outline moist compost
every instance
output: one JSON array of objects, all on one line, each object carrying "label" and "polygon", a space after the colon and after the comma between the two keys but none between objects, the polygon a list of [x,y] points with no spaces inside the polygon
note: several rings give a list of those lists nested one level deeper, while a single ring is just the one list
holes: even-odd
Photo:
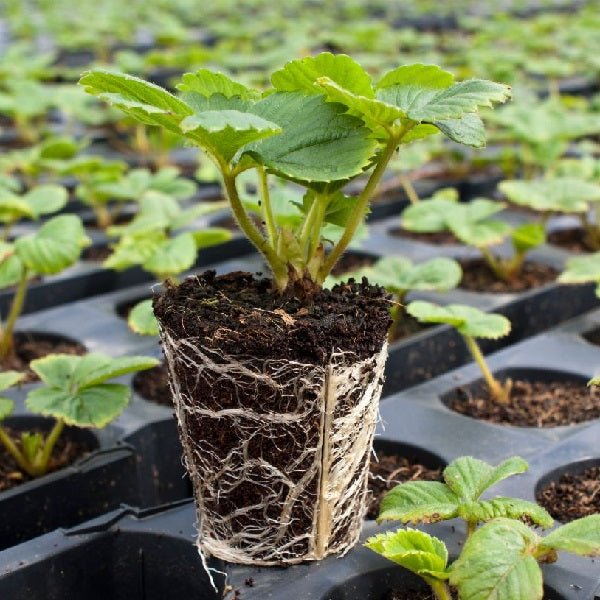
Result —
[{"label": "moist compost", "polygon": [[491,293],[517,293],[536,288],[554,281],[559,272],[551,266],[539,263],[525,262],[518,277],[508,282],[499,279],[482,259],[459,261],[463,270],[463,276],[459,287],[469,291]]},{"label": "moist compost", "polygon": [[102,262],[106,260],[112,253],[111,248],[106,244],[99,245],[95,245],[84,249],[82,253],[82,259],[86,261],[95,262]]},{"label": "moist compost", "polygon": [[589,387],[584,383],[569,381],[556,381],[548,382],[515,380],[512,387],[510,404],[505,406],[493,402],[486,387],[481,384],[457,389],[446,396],[445,402],[452,410],[474,418],[501,424],[523,427],[536,427],[545,428],[575,424],[600,417],[600,391],[595,387]]},{"label": "moist compost", "polygon": [[17,332],[14,337],[14,345],[13,352],[0,363],[0,371],[15,370],[26,374],[21,383],[28,383],[40,380],[37,375],[28,365],[32,360],[45,357],[50,354],[57,353],[82,356],[87,352],[85,346],[78,342],[61,336],[29,332]]},{"label": "moist compost", "polygon": [[595,249],[588,245],[585,238],[585,234],[582,228],[573,227],[575,228],[566,228],[550,232],[547,236],[547,240],[549,244],[562,248],[571,252],[580,253],[592,252]]},{"label": "moist compost", "polygon": [[173,399],[168,378],[168,366],[163,361],[163,363],[145,371],[137,373],[133,380],[134,391],[145,399],[154,403],[172,408],[173,406]]},{"label": "moist compost", "polygon": [[400,483],[416,480],[433,481],[442,481],[441,468],[432,469],[418,462],[404,456],[377,452],[377,459],[372,458],[370,464],[368,509],[366,519],[377,519],[381,502],[386,493]]},{"label": "moist compost", "polygon": [[448,231],[433,232],[429,233],[425,232],[417,232],[408,230],[401,227],[390,228],[389,233],[394,237],[399,237],[411,240],[434,245],[457,245],[461,243],[452,232]]},{"label": "moist compost", "polygon": [[254,278],[250,273],[237,272],[217,277],[213,270],[190,278],[178,286],[167,285],[154,299],[154,311],[161,325],[161,336],[174,388],[176,410],[188,468],[194,487],[202,529],[199,541],[202,549],[222,559],[251,564],[276,564],[297,562],[346,549],[357,538],[362,520],[372,436],[377,416],[377,401],[381,389],[390,300],[383,288],[369,285],[366,280],[320,290],[301,280],[292,293],[280,294],[273,290],[271,280]]},{"label": "moist compost", "polygon": [[[63,433],[59,438],[54,448],[49,464],[49,468],[48,472],[56,471],[70,465],[90,452],[90,448],[81,442],[69,439],[68,433]],[[5,491],[31,480],[32,478],[21,470],[15,461],[2,444],[0,444],[0,492]],[[20,442],[20,432],[7,427],[6,430],[15,443],[19,446]],[[48,432],[37,428],[31,431],[47,434]]]},{"label": "moist compost", "polygon": [[579,473],[564,473],[557,481],[552,481],[537,494],[537,500],[554,518],[563,523],[594,514],[600,513],[600,466],[592,466]]}]

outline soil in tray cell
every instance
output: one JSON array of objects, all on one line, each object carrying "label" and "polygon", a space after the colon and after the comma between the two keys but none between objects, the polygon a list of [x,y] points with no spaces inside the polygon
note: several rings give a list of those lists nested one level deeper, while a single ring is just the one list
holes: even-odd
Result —
[{"label": "soil in tray cell", "polygon": [[565,229],[560,229],[549,233],[547,237],[547,242],[550,244],[571,252],[580,253],[593,252],[594,250],[590,245],[586,243],[584,231],[580,228],[569,228]]},{"label": "soil in tray cell", "polygon": [[600,466],[592,466],[579,473],[565,473],[556,480],[549,483],[537,494],[537,500],[553,517],[563,523],[594,514],[600,513]]},{"label": "soil in tray cell", "polygon": [[82,259],[87,261],[100,263],[104,261],[112,254],[112,250],[107,244],[102,244],[98,245],[91,246],[83,250],[82,255]]},{"label": "soil in tray cell", "polygon": [[555,280],[559,272],[551,266],[539,263],[528,262],[524,263],[519,276],[513,280],[507,282],[498,278],[484,261],[479,259],[460,261],[463,271],[463,277],[459,287],[472,292],[491,293],[519,293],[545,285]]},{"label": "soil in tray cell", "polygon": [[486,386],[479,384],[458,388],[445,396],[444,401],[452,410],[474,418],[501,424],[525,427],[551,427],[571,425],[600,417],[600,390],[587,386],[584,382],[570,381],[533,381],[515,379],[512,384],[509,404],[505,405],[493,401]]},{"label": "soil in tray cell", "polygon": [[454,235],[451,231],[430,232],[432,233],[411,231],[401,228],[403,227],[394,227],[389,230],[389,234],[394,237],[398,237],[414,241],[435,245],[460,245],[461,243]]},{"label": "soil in tray cell", "polygon": [[[63,433],[57,442],[50,460],[48,472],[56,471],[69,465],[88,454],[90,450],[85,444],[78,440],[69,439],[68,433]],[[18,466],[16,462],[3,445],[0,445],[0,492],[5,491],[26,482],[31,480],[31,477],[22,471]],[[18,446],[20,443],[20,433],[22,432],[7,428],[10,436]],[[43,432],[39,429],[34,429],[33,432],[48,433]]]},{"label": "soil in tray cell", "polygon": [[171,408],[173,407],[173,400],[168,378],[168,369],[165,363],[162,363],[148,370],[136,374],[133,381],[134,390],[142,397],[151,402]]}]

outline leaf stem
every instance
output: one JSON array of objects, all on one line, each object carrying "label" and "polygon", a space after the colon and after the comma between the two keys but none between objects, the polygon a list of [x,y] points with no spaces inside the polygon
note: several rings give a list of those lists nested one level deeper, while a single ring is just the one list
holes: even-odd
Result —
[{"label": "leaf stem", "polygon": [[409,177],[405,174],[400,173],[398,177],[399,181],[411,204],[420,204],[420,199]]},{"label": "leaf stem", "polygon": [[268,235],[269,241],[272,247],[277,248],[277,231],[270,198],[270,193],[268,187],[268,182],[266,170],[262,166],[257,169],[259,177],[260,188],[262,204],[262,210]]},{"label": "leaf stem", "polygon": [[398,134],[390,136],[379,160],[368,181],[360,195],[351,215],[348,220],[344,233],[338,242],[334,247],[320,269],[317,278],[317,283],[322,284],[350,243],[353,237],[364,218],[366,210],[370,201],[376,190],[377,186],[383,175],[391,158],[402,138],[412,127],[410,125],[402,128]]},{"label": "leaf stem", "polygon": [[27,268],[24,268],[21,279],[18,284],[4,328],[0,336],[0,359],[6,358],[10,352],[13,346],[13,333],[16,322],[22,312],[26,295],[29,275]]},{"label": "leaf stem", "polygon": [[2,443],[6,449],[15,460],[20,468],[27,474],[32,475],[30,464],[4,428],[0,426],[0,443]]},{"label": "leaf stem", "polygon": [[478,365],[482,373],[491,395],[494,401],[500,404],[505,405],[510,402],[509,391],[510,386],[504,386],[497,380],[494,377],[486,362],[479,346],[473,337],[468,335],[462,335],[470,352],[475,361]]},{"label": "leaf stem", "polygon": [[448,586],[445,581],[437,580],[429,580],[429,584],[438,600],[452,600],[451,592]]},{"label": "leaf stem", "polygon": [[47,437],[42,451],[33,463],[33,467],[37,475],[42,475],[46,473],[48,467],[48,463],[55,445],[63,430],[65,424],[62,419],[58,418],[55,424]]}]

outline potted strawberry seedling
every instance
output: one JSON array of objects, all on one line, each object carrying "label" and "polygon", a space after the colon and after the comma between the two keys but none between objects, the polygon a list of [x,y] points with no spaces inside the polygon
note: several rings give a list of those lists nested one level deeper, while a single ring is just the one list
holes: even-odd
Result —
[{"label": "potted strawberry seedling", "polygon": [[[389,162],[400,145],[440,132],[461,143],[483,145],[485,136],[477,107],[508,98],[507,87],[480,79],[456,83],[451,74],[431,65],[408,65],[392,70],[375,83],[361,66],[346,55],[322,54],[289,63],[271,75],[272,88],[263,94],[208,69],[183,75],[177,96],[135,77],[101,71],[85,73],[80,82],[90,91],[145,123],[162,126],[203,149],[219,169],[226,197],[241,230],[264,257],[273,279],[257,279],[247,273],[233,273],[218,277],[212,272],[189,278],[178,286],[168,285],[153,303],[168,364],[187,465],[193,482],[201,525],[199,544],[203,551],[233,562],[268,565],[300,562],[347,550],[358,538],[364,514],[368,464],[387,347],[388,300],[383,289],[363,282],[322,289],[322,285],[364,221],[366,211]],[[275,176],[303,187],[302,222],[278,225],[270,196],[269,179]],[[261,226],[257,226],[239,196],[238,176],[253,169],[260,183]],[[346,205],[338,240],[330,244],[322,234],[332,202]],[[342,191],[346,183],[361,174],[367,179],[358,197],[348,197]]]},{"label": "potted strawberry seedling", "polygon": [[[11,431],[0,424],[0,441],[22,473],[30,478],[42,477],[52,469],[53,452],[65,426],[103,428],[115,419],[128,404],[131,392],[130,386],[105,382],[125,374],[151,368],[157,364],[156,358],[138,356],[113,358],[93,353],[82,356],[74,356],[63,354],[54,354],[32,361],[31,368],[45,384],[32,390],[27,395],[26,406],[32,413],[55,419],[48,434],[37,431],[21,431],[17,437]],[[22,380],[24,376],[18,372],[8,371],[0,374],[0,389],[4,390]],[[0,423],[12,414],[15,403],[8,398],[0,398]]]},{"label": "potted strawberry seedling", "polygon": [[[15,347],[14,332],[18,319],[24,309],[28,285],[33,277],[58,274],[78,260],[82,250],[89,242],[79,217],[72,215],[55,216],[46,222],[34,233],[17,238],[14,242],[0,242],[0,288],[16,286],[10,309],[0,329],[0,364],[14,364],[14,360],[21,362],[18,356],[18,348]],[[27,364],[22,364],[23,370],[27,369]]]},{"label": "potted strawberry seedling", "polygon": [[553,519],[543,508],[531,502],[515,498],[501,497],[484,500],[480,496],[499,481],[527,470],[527,463],[518,457],[511,458],[496,467],[471,457],[455,459],[443,472],[444,482],[413,481],[397,485],[384,499],[378,521],[392,519],[407,523],[429,523],[459,518],[467,522],[467,538],[458,557],[452,564],[448,564],[448,551],[443,541],[420,530],[408,529],[378,534],[367,541],[366,546],[384,557],[418,575],[427,583],[438,600],[490,600],[541,600],[543,595],[543,575],[539,564],[556,562],[558,550],[585,556],[597,556],[600,552],[600,515],[592,515],[558,527],[544,537],[525,524],[523,520],[543,528],[552,527]]}]

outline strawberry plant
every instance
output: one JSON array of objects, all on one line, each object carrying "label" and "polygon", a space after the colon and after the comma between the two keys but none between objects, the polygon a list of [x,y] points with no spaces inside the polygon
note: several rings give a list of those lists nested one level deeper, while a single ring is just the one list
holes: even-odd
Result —
[{"label": "strawberry plant", "polygon": [[596,294],[600,298],[600,251],[586,256],[577,256],[569,258],[562,273],[558,276],[558,282],[564,284],[577,284],[594,283],[597,285]]},{"label": "strawberry plant", "polygon": [[534,503],[517,498],[499,497],[488,500],[481,500],[482,494],[495,484],[528,468],[527,463],[518,457],[509,458],[496,467],[471,457],[461,457],[449,464],[443,472],[444,482],[413,481],[401,484],[389,492],[383,501],[378,521],[392,519],[407,523],[429,523],[458,518],[467,522],[467,539],[457,559],[449,565],[448,549],[441,540],[420,530],[410,529],[381,533],[369,539],[365,545],[382,556],[420,576],[430,586],[437,600],[451,600],[453,596],[448,584],[457,590],[459,600],[514,600],[518,596],[519,600],[541,600],[543,593],[543,576],[539,564],[554,562],[560,550],[583,556],[598,556],[600,552],[600,515],[593,515],[562,525],[543,537],[522,522],[523,518],[544,529],[553,525],[553,519],[543,508]]},{"label": "strawberry plant", "polygon": [[76,262],[79,258],[81,251],[89,242],[79,217],[72,215],[55,216],[46,222],[34,233],[20,237],[13,242],[0,241],[0,288],[16,286],[16,288],[9,311],[4,323],[0,327],[0,360],[5,359],[13,349],[13,332],[18,319],[24,307],[29,280],[33,277],[43,275],[53,275],[59,273]]},{"label": "strawberry plant", "polygon": [[[363,221],[370,201],[389,162],[399,146],[440,132],[460,143],[481,147],[486,140],[483,125],[477,113],[478,107],[505,101],[510,93],[506,86],[483,80],[473,80],[455,83],[453,75],[433,65],[406,65],[393,70],[374,83],[363,68],[348,56],[324,54],[290,62],[271,76],[272,89],[262,94],[220,74],[206,70],[185,74],[177,86],[181,95],[176,96],[159,87],[134,77],[103,71],[85,73],[80,81],[87,91],[108,101],[145,124],[161,126],[203,149],[218,167],[231,208],[242,231],[263,255],[273,273],[275,286],[282,291],[304,277],[321,286]],[[304,221],[297,228],[277,226],[268,190],[268,178],[273,175],[302,185],[306,191],[303,205]],[[261,201],[264,230],[256,226],[241,201],[237,185],[237,178],[246,170],[255,170],[264,194]],[[321,233],[331,202],[343,203],[347,207],[342,236],[328,251]],[[359,197],[346,197],[341,188],[350,180],[367,172],[368,178]]]},{"label": "strawberry plant", "polygon": [[471,354],[481,371],[493,401],[503,405],[510,402],[511,381],[509,380],[504,383],[499,382],[493,375],[476,340],[478,338],[497,339],[507,335],[511,329],[510,321],[502,315],[487,313],[475,308],[463,305],[453,304],[442,307],[426,301],[414,301],[408,305],[407,312],[420,321],[426,323],[448,324],[456,329],[462,336]]},{"label": "strawberry plant", "polygon": [[[477,198],[467,203],[460,203],[456,194],[440,191],[430,199],[408,207],[402,213],[402,225],[404,229],[422,233],[431,233],[443,231],[449,231],[460,241],[479,250],[487,264],[498,279],[509,281],[518,278],[528,252],[545,241],[545,230],[543,224],[529,223],[515,227],[502,220],[490,218],[505,208],[503,203],[483,198]],[[513,248],[513,255],[509,258],[501,258],[494,254],[491,247],[502,243],[506,238],[510,238]]]},{"label": "strawberry plant", "polygon": [[[38,477],[47,473],[52,452],[65,426],[103,428],[120,415],[127,405],[131,394],[130,386],[106,382],[112,379],[130,373],[151,368],[159,363],[156,359],[140,356],[111,358],[102,354],[92,353],[84,356],[53,354],[31,362],[31,368],[40,378],[44,385],[31,390],[27,395],[26,406],[32,413],[54,418],[54,425],[48,434],[27,431],[22,432],[18,441],[14,440],[6,429],[0,425],[0,442],[10,454],[22,471],[32,477]],[[21,380],[22,374],[12,371],[0,373],[0,390],[4,391]],[[0,423],[14,411],[14,401],[3,396],[0,400]]]},{"label": "strawberry plant", "polygon": [[373,265],[349,272],[337,277],[330,276],[325,283],[331,285],[352,278],[359,282],[364,276],[371,282],[385,287],[387,291],[393,295],[393,304],[390,310],[392,321],[388,337],[390,341],[395,339],[397,330],[404,315],[404,302],[408,293],[412,291],[447,291],[456,287],[462,278],[462,270],[459,264],[454,260],[446,258],[435,258],[419,264],[413,264],[409,259],[401,257],[385,257],[378,260]]}]

